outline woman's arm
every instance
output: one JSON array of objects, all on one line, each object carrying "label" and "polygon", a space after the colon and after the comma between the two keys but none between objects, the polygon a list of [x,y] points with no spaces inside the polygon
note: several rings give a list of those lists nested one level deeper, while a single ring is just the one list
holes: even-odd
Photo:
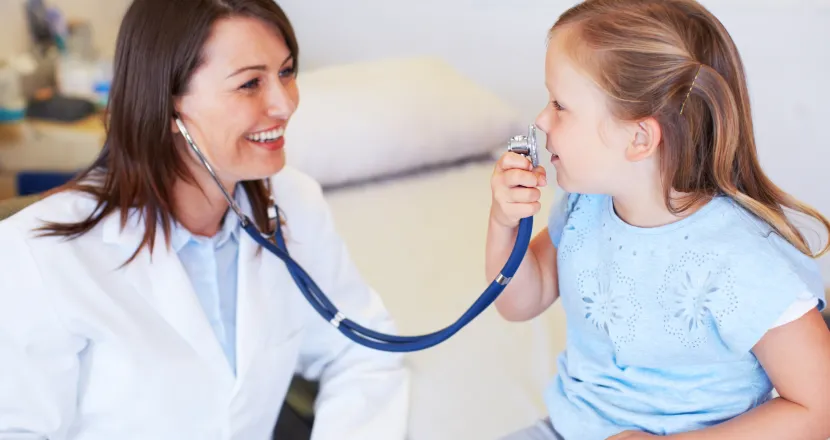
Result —
[{"label": "woman's arm", "polygon": [[58,440],[65,439],[75,416],[79,368],[78,353],[85,347],[85,341],[66,332],[43,285],[37,268],[22,237],[23,233],[0,226],[0,439],[43,439]]}]

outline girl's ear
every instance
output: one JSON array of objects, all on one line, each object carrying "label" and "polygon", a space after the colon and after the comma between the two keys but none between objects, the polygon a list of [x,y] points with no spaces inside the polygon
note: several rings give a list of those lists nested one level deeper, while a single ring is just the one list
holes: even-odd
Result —
[{"label": "girl's ear", "polygon": [[625,152],[626,159],[633,162],[640,161],[653,156],[657,151],[662,139],[662,133],[660,125],[655,118],[651,117],[635,123],[632,140]]}]

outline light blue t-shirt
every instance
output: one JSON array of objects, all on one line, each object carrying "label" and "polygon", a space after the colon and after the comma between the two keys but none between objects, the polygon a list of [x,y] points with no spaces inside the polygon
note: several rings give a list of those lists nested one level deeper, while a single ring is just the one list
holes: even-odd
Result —
[{"label": "light blue t-shirt", "polygon": [[557,250],[560,298],[567,316],[567,350],[559,357],[557,377],[544,393],[553,426],[567,440],[603,440],[628,428],[660,435],[692,431],[733,418],[770,399],[772,385],[751,349],[797,298],[818,297],[820,310],[825,306],[822,281],[817,263],[772,232],[771,228],[726,196],[715,198],[693,214],[673,224],[652,228],[638,228],[625,223],[615,213],[610,196],[569,194],[553,209],[549,224],[550,237]]}]

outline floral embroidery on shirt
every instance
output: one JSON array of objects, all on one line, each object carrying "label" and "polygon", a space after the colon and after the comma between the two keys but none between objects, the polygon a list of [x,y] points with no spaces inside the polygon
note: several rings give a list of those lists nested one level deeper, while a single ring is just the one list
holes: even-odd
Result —
[{"label": "floral embroidery on shirt", "polygon": [[610,337],[613,341],[616,348],[620,349],[622,344],[626,344],[634,341],[635,323],[643,309],[635,294],[635,287],[633,279],[623,275],[619,267],[615,264],[599,268],[582,272],[579,276],[580,299],[584,310],[584,317],[590,324]]},{"label": "floral embroidery on shirt", "polygon": [[625,299],[622,296],[614,294],[610,287],[610,277],[602,277],[597,284],[594,289],[589,289],[587,293],[582,298],[586,312],[585,316],[596,328],[609,333],[608,324],[616,324],[622,321],[621,309]]},{"label": "floral embroidery on shirt", "polygon": [[690,273],[686,272],[685,277],[681,282],[679,287],[675,291],[675,306],[678,310],[673,317],[677,318],[681,318],[690,331],[702,326],[705,319],[711,312],[710,308],[713,301],[713,296],[716,295],[719,289],[715,284],[713,275],[710,269],[706,274],[704,279],[692,280]]},{"label": "floral embroidery on shirt", "polygon": [[688,348],[698,348],[707,341],[708,329],[722,321],[723,317],[735,311],[737,298],[732,289],[733,283],[731,269],[716,266],[717,255],[709,253],[686,252],[676,263],[669,266],[666,271],[663,284],[657,292],[658,301],[664,312],[663,324],[667,332],[676,337]]}]

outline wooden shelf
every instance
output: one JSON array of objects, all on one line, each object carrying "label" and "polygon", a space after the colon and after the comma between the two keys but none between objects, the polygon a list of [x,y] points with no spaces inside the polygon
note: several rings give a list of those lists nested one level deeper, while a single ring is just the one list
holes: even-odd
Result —
[{"label": "wooden shelf", "polygon": [[104,143],[106,134],[102,114],[96,114],[79,121],[70,123],[32,119],[27,119],[17,124],[0,125],[0,200],[17,195],[16,181],[18,173],[29,171],[42,171],[73,172],[88,166],[97,156]]}]

